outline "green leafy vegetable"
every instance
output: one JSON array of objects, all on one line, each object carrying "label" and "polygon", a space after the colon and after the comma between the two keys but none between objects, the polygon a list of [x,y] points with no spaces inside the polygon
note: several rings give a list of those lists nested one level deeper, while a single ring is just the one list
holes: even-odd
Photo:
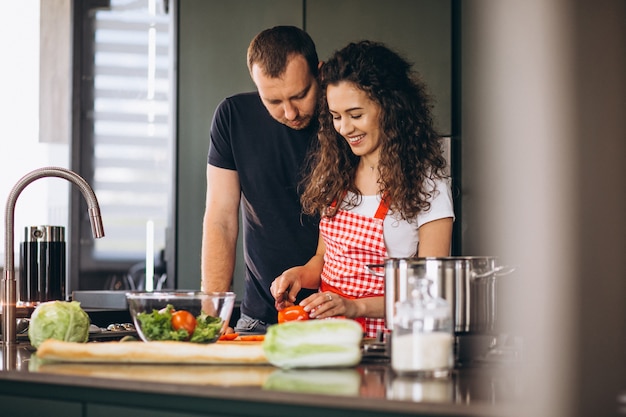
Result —
[{"label": "green leafy vegetable", "polygon": [[90,318],[77,301],[65,302],[67,301],[51,301],[40,304],[34,311],[31,316],[28,332],[29,339],[32,345],[37,349],[46,339],[52,339],[75,342],[86,342],[89,337]]},{"label": "green leafy vegetable", "polygon": [[223,322],[221,318],[212,316],[202,313],[196,317],[196,326],[191,336],[187,330],[183,328],[176,330],[172,327],[172,313],[175,311],[173,305],[168,304],[165,309],[159,310],[154,310],[150,313],[139,313],[137,316],[142,332],[147,339],[154,341],[170,340],[177,341],[188,341],[196,343],[207,343],[215,341],[219,337]]},{"label": "green leafy vegetable", "polygon": [[171,321],[173,309],[173,305],[168,305],[166,308],[160,311],[155,309],[150,313],[141,313],[137,314],[137,319],[140,324],[141,330],[146,338],[150,340],[186,340],[189,336],[187,332],[182,329],[177,331],[172,328]]},{"label": "green leafy vegetable", "polygon": [[219,338],[221,330],[223,326],[223,320],[218,317],[209,316],[203,313],[196,318],[197,322],[196,326],[190,340],[192,342],[201,343],[209,341],[214,341]]},{"label": "green leafy vegetable", "polygon": [[360,344],[363,334],[362,328],[355,320],[343,319],[328,319],[324,320],[292,321],[270,326],[265,336],[263,348],[268,359],[273,365],[285,368],[347,367],[358,364],[361,358],[361,351]]}]

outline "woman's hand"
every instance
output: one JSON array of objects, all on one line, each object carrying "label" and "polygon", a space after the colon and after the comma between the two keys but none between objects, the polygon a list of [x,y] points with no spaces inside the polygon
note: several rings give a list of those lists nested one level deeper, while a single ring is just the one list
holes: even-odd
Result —
[{"label": "woman's hand", "polygon": [[354,319],[360,317],[384,318],[384,297],[380,296],[366,297],[354,299],[345,298],[335,293],[328,291],[313,294],[299,303],[309,315],[310,318],[322,319],[332,317],[341,316]]},{"label": "woman's hand", "polygon": [[300,304],[309,315],[310,318],[316,318],[321,319],[338,316],[353,318],[357,317],[356,312],[356,306],[353,300],[346,299],[335,293],[328,291],[324,292],[320,292],[312,295],[303,300]]},{"label": "woman's hand", "polygon": [[275,299],[275,306],[278,311],[295,304],[296,296],[302,287],[300,274],[303,267],[299,266],[288,269],[273,281],[270,287],[271,294]]},{"label": "woman's hand", "polygon": [[290,306],[294,305],[297,295],[302,288],[315,289],[319,288],[320,277],[324,262],[323,260],[325,248],[321,235],[319,238],[317,252],[305,265],[293,267],[285,271],[273,281],[270,287],[270,291],[275,300],[275,306],[278,311]]}]

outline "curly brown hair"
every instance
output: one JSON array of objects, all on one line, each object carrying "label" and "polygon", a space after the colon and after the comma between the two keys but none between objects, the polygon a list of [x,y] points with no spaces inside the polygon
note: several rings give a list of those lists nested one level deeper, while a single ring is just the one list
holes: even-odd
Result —
[{"label": "curly brown hair", "polygon": [[317,145],[310,156],[308,173],[303,182],[304,190],[301,199],[304,213],[334,216],[339,206],[329,208],[333,201],[339,201],[347,190],[353,192],[356,197],[348,204],[352,206],[360,204],[361,194],[354,182],[356,171],[360,158],[353,153],[346,140],[335,130],[325,97],[327,87],[345,81],[352,83],[367,94],[369,98],[380,106],[381,148],[378,168],[380,190],[394,213],[399,213],[404,220],[414,219],[420,211],[428,211],[434,188],[433,179],[447,178],[446,168],[441,139],[433,126],[431,98],[418,73],[413,70],[410,62],[380,42],[362,41],[349,45],[333,54],[320,70],[320,126]]}]

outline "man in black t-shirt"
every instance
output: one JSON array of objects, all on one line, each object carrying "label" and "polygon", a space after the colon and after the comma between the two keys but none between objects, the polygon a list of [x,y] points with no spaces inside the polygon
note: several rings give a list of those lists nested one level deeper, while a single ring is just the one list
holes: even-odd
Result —
[{"label": "man in black t-shirt", "polygon": [[[244,259],[246,268],[245,291],[241,306],[241,316],[234,331],[245,333],[264,333],[267,326],[277,322],[277,313],[270,290],[271,282],[289,267],[306,264],[315,252],[318,240],[318,219],[302,215],[298,189],[307,153],[317,136],[318,59],[314,43],[303,30],[290,26],[278,26],[259,33],[252,41],[248,49],[248,68],[258,91],[253,93],[241,93],[225,99],[217,108],[212,122],[207,171],[207,196],[203,227],[202,258],[202,290],[207,291],[228,291],[231,287],[238,231],[239,208],[242,210]],[[300,292],[303,299],[313,290]]]}]

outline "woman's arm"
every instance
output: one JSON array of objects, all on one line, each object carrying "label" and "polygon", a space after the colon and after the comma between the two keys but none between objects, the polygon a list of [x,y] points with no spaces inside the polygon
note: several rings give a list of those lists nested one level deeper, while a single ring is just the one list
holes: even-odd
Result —
[{"label": "woman's arm", "polygon": [[452,235],[453,221],[451,217],[435,220],[424,224],[418,229],[419,238],[417,254],[418,257],[444,257],[450,255],[451,239]]}]

